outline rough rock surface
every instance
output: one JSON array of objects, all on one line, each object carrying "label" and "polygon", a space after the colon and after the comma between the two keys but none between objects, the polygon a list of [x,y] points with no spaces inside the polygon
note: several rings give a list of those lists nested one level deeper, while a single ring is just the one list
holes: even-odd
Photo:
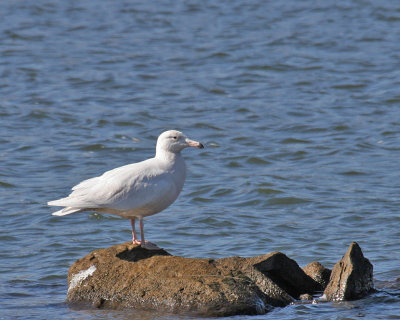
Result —
[{"label": "rough rock surface", "polygon": [[374,290],[373,285],[373,267],[369,260],[364,257],[360,247],[355,241],[349,247],[346,253],[340,261],[335,264],[331,274],[330,280],[324,292],[325,298],[329,301],[339,301],[359,299],[365,296]]},{"label": "rough rock surface", "polygon": [[326,287],[329,282],[330,277],[331,273],[331,270],[324,267],[321,263],[317,262],[312,262],[303,268],[304,272],[309,276],[316,281],[318,285],[316,286],[315,290],[318,291],[323,291]]},{"label": "rough rock surface", "polygon": [[[97,249],[75,263],[69,268],[67,302],[74,304],[88,304],[100,308],[129,308],[177,313],[188,313],[207,316],[224,316],[246,314],[264,314],[276,306],[283,307],[299,299],[312,301],[312,295],[324,289],[328,270],[318,263],[312,263],[302,270],[295,261],[278,252],[250,258],[232,257],[217,259],[199,259],[174,256],[163,250],[150,251],[128,242],[105,249]],[[341,296],[345,299],[351,299],[361,296],[372,287],[372,266],[369,268],[357,244],[352,244],[351,248],[338,264],[350,272],[342,272],[341,277],[337,278],[336,265],[325,294],[335,297]],[[346,288],[342,286],[344,280],[346,280]],[[349,291],[349,283],[354,283]]]},{"label": "rough rock surface", "polygon": [[87,302],[97,307],[149,309],[163,310],[171,312],[187,312],[212,316],[222,316],[242,314],[263,314],[275,306],[286,306],[304,293],[312,293],[316,283],[302,271],[295,261],[278,252],[250,258],[232,257],[215,260],[211,259],[198,259],[173,256],[163,250],[150,251],[134,245],[128,242],[105,249],[96,250],[76,262],[70,267],[68,279],[69,287],[66,302],[75,303]]}]

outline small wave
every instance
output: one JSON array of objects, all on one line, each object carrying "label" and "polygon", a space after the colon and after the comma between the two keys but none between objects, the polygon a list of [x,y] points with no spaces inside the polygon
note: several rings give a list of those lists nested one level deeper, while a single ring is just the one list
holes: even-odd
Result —
[{"label": "small wave", "polygon": [[105,149],[105,146],[102,144],[90,144],[92,145],[87,145],[80,148],[81,150],[86,151],[93,151]]},{"label": "small wave", "polygon": [[9,188],[13,188],[16,186],[13,184],[0,181],[0,187]]},{"label": "small wave", "polygon": [[261,195],[265,195],[276,194],[283,193],[282,191],[270,188],[257,188],[256,191],[258,193]]},{"label": "small wave", "polygon": [[345,171],[340,173],[341,175],[350,176],[357,176],[366,175],[367,173],[355,170],[348,170],[350,171]]},{"label": "small wave", "polygon": [[270,164],[270,162],[264,159],[257,157],[251,157],[249,158],[245,161],[249,164],[266,165]]},{"label": "small wave", "polygon": [[280,198],[274,198],[269,200],[268,203],[268,204],[273,205],[288,205],[301,204],[310,202],[311,201],[306,199],[294,197],[282,197]]}]

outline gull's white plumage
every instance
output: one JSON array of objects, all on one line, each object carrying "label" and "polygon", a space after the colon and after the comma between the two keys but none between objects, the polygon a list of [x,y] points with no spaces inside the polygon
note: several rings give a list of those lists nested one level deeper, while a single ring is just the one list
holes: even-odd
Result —
[{"label": "gull's white plumage", "polygon": [[[133,243],[140,243],[145,247],[153,250],[152,243],[145,244],[143,230],[143,217],[155,214],[163,210],[175,201],[183,187],[186,175],[186,167],[180,152],[187,147],[204,148],[201,143],[189,139],[183,134],[175,129],[163,133],[158,137],[155,157],[144,161],[123,166],[106,172],[100,176],[85,180],[72,188],[72,192],[68,197],[48,202],[48,205],[66,207],[52,214],[61,216],[73,213],[90,210],[118,215],[122,217],[131,219],[133,238]],[[135,230],[135,217],[140,219],[142,241],[137,241]]]}]

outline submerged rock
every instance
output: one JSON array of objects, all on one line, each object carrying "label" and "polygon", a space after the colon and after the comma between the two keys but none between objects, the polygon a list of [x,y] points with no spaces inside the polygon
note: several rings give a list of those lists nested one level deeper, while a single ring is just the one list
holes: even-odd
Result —
[{"label": "submerged rock", "polygon": [[353,242],[341,260],[335,264],[331,274],[330,280],[324,292],[324,297],[329,301],[339,301],[359,299],[367,295],[374,290],[373,285],[373,267],[369,260],[363,256],[361,249],[357,243]]},{"label": "submerged rock", "polygon": [[[87,303],[99,308],[128,308],[163,311],[177,313],[189,313],[207,316],[224,316],[246,314],[263,314],[275,307],[283,307],[298,299],[309,300],[316,291],[320,290],[324,283],[302,270],[295,261],[278,252],[250,258],[234,257],[216,259],[198,259],[173,256],[164,250],[147,250],[128,242],[105,249],[96,250],[74,263],[69,269],[67,302],[75,304]],[[317,266],[321,271],[325,268]]]}]

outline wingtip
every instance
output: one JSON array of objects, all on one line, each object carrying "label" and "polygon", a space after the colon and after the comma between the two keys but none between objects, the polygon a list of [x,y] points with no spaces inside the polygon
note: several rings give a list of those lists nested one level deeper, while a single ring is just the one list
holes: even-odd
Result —
[{"label": "wingtip", "polygon": [[57,216],[63,216],[83,211],[83,209],[82,208],[66,207],[58,211],[52,213],[52,215]]},{"label": "wingtip", "polygon": [[52,206],[57,205],[54,203],[58,200],[51,200],[53,201],[48,201],[47,204],[48,206]]}]

